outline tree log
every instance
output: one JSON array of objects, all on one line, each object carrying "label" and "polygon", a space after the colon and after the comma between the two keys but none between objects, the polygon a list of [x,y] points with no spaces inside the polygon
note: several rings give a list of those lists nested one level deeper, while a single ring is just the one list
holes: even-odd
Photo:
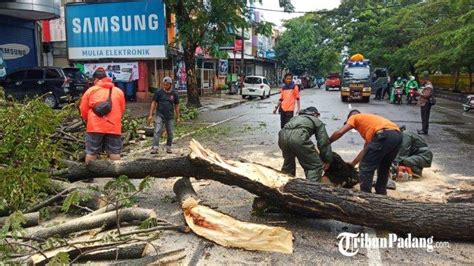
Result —
[{"label": "tree log", "polygon": [[193,232],[203,237],[226,247],[234,247],[252,250],[278,252],[289,254],[293,253],[293,237],[291,232],[283,228],[243,222],[199,204],[199,200],[193,188],[189,178],[182,178],[175,182],[173,189],[177,196],[181,204],[186,222]]},{"label": "tree log", "polygon": [[[40,216],[39,212],[34,212],[30,213],[22,214],[25,219],[25,223],[21,225],[25,228],[28,227],[36,226],[39,224],[40,220]],[[3,226],[6,222],[9,217],[0,217],[0,226]]]},{"label": "tree log", "polygon": [[183,176],[214,180],[230,186],[236,186],[262,197],[275,204],[306,215],[316,215],[320,217],[391,231],[402,235],[410,233],[420,237],[428,237],[433,236],[438,239],[474,241],[474,204],[462,203],[428,203],[397,199],[379,195],[354,191],[342,188],[336,188],[323,184],[316,183],[300,178],[292,178],[274,170],[254,164],[237,162],[226,162],[217,154],[202,147],[199,143],[192,141],[190,146],[192,151],[189,157],[183,157],[155,160],[147,160],[112,162],[108,161],[95,161],[87,166],[72,167],[62,172],[66,178],[72,181],[95,177],[110,177],[126,175],[130,178],[142,178],[149,176],[163,178]]},{"label": "tree log", "polygon": [[[71,233],[86,230],[97,228],[103,226],[108,226],[116,224],[117,217],[115,212],[110,212],[88,217],[80,217],[69,221],[62,224],[51,227],[32,230],[28,230],[27,236],[32,237],[46,239],[56,235],[64,237]],[[156,214],[153,210],[138,208],[127,208],[119,211],[119,218],[120,222],[143,221],[149,218],[155,218]]]},{"label": "tree log", "polygon": [[139,242],[137,243],[127,244],[108,248],[106,249],[88,252],[89,253],[80,256],[76,261],[77,262],[97,261],[116,260],[133,259],[156,255],[155,248],[151,246],[151,244],[144,242]]}]

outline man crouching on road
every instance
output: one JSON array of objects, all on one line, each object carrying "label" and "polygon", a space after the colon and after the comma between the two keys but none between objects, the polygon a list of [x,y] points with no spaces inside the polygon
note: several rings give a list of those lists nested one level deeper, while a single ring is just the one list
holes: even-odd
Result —
[{"label": "man crouching on road", "polygon": [[364,192],[371,193],[374,172],[377,168],[377,180],[375,188],[377,194],[387,195],[386,189],[391,165],[398,153],[402,142],[402,134],[398,126],[391,121],[383,117],[371,114],[363,114],[356,110],[351,110],[344,127],[333,133],[329,140],[332,143],[337,140],[350,130],[353,129],[357,130],[365,141],[364,148],[350,164],[355,167],[360,161],[359,169],[360,181],[360,189]]},{"label": "man crouching on road", "polygon": [[[82,97],[80,104],[81,115],[87,126],[86,141],[86,163],[96,159],[98,154],[104,150],[108,153],[110,160],[120,160],[120,155],[122,148],[121,129],[122,131],[122,118],[125,112],[125,97],[121,89],[115,87],[103,68],[99,68],[93,73],[94,82],[94,86],[88,89]],[[99,110],[97,108],[102,105],[109,100],[110,106],[106,107],[107,111]]]},{"label": "man crouching on road", "polygon": [[154,119],[155,123],[155,128],[151,154],[157,154],[159,146],[161,134],[164,128],[166,128],[167,137],[166,148],[166,153],[172,153],[171,147],[173,140],[173,133],[174,113],[176,113],[176,123],[180,122],[179,95],[172,87],[173,80],[169,77],[165,77],[163,80],[163,89],[158,90],[155,94],[150,108],[148,120],[148,124],[151,124]]},{"label": "man crouching on road", "polygon": [[[295,156],[303,168],[307,179],[320,182],[323,170],[328,169],[329,165],[332,161],[332,152],[325,126],[319,119],[320,115],[316,107],[309,107],[300,111],[298,116],[292,118],[283,128],[279,133],[279,139],[278,143],[283,153],[284,161],[281,171],[295,177],[296,169]],[[319,154],[310,138],[315,135],[319,152]]]}]

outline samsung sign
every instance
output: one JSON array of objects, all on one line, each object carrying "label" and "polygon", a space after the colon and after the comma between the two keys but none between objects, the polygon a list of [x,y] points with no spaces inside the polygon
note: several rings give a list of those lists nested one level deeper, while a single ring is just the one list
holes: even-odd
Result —
[{"label": "samsung sign", "polygon": [[148,1],[134,1],[92,4],[72,4],[66,6],[66,22],[69,59],[83,60],[105,58],[166,58],[165,42],[166,38],[165,30],[166,26],[164,16],[164,6],[162,0],[150,0]]}]

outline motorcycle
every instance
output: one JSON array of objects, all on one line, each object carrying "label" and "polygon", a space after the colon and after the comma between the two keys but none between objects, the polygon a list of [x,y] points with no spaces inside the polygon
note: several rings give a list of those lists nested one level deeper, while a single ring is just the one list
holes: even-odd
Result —
[{"label": "motorcycle", "polygon": [[232,95],[235,94],[239,94],[240,90],[240,82],[236,81],[231,81],[229,85],[229,89],[228,94]]},{"label": "motorcycle", "polygon": [[418,92],[416,88],[417,87],[411,87],[410,86],[409,91],[407,95],[407,104],[411,104],[413,101],[417,101],[416,97],[418,96]]},{"label": "motorcycle", "polygon": [[395,90],[395,94],[394,103],[396,103],[400,105],[402,103],[402,99],[403,91],[402,87],[396,87]]},{"label": "motorcycle", "polygon": [[463,110],[466,112],[472,109],[474,109],[474,95],[468,95],[466,101],[463,105]]}]

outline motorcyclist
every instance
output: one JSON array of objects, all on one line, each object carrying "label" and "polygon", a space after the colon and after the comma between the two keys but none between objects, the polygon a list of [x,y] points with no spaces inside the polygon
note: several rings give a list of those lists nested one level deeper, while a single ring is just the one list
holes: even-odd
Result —
[{"label": "motorcyclist", "polygon": [[410,76],[409,80],[408,81],[405,86],[404,94],[407,95],[408,95],[408,93],[411,87],[412,88],[416,88],[417,91],[419,89],[419,85],[417,81],[416,81],[414,76]]},{"label": "motorcyclist", "polygon": [[398,77],[396,81],[395,81],[393,85],[393,89],[391,90],[390,97],[390,102],[393,103],[394,103],[395,97],[395,88],[400,87],[403,89],[405,88],[405,83],[402,79],[401,77]]}]

